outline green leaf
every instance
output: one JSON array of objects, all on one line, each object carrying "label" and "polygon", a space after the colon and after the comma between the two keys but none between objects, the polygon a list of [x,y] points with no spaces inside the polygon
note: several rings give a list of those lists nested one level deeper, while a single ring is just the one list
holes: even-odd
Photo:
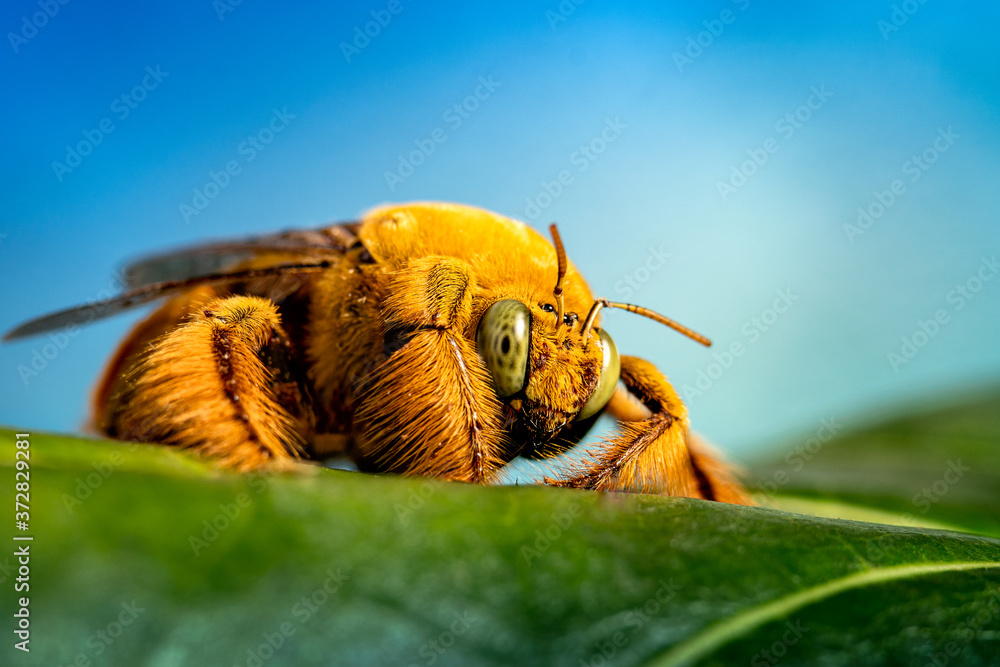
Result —
[{"label": "green leaf", "polygon": [[[16,651],[7,628],[2,664],[224,665],[528,665],[826,664],[926,664],[938,653],[957,665],[995,664],[1000,654],[1000,541],[983,536],[829,519],[686,499],[594,493],[542,487],[483,487],[308,468],[299,473],[257,478],[224,473],[167,448],[31,434],[31,530],[30,586],[31,654]],[[13,433],[0,431],[5,445],[2,476],[13,479]],[[14,595],[3,594],[0,611],[8,629],[17,608]],[[3,484],[6,507],[13,507],[13,489]],[[9,588],[15,576],[0,556]]]},{"label": "green leaf", "polygon": [[779,457],[752,466],[751,482],[763,492],[763,499],[769,506],[827,516],[857,518],[911,526],[954,528],[1000,537],[1000,389],[955,403],[920,407],[900,416],[824,441],[814,433],[778,448]]}]

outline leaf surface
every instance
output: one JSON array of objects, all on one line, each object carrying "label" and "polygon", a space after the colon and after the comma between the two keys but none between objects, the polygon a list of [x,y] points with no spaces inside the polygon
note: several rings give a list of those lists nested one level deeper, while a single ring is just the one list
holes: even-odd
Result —
[{"label": "leaf surface", "polygon": [[[1000,654],[1000,540],[978,535],[814,517],[771,509],[730,506],[702,501],[533,487],[482,487],[303,467],[300,472],[266,477],[228,475],[171,449],[36,433],[31,436],[31,512],[30,573],[31,653],[26,656],[5,642],[3,664],[223,665],[562,665],[793,664],[925,664],[938,652],[956,651],[960,665],[994,664]],[[14,596],[4,594],[1,612],[8,620],[16,610]],[[3,494],[12,507],[13,485],[3,485]],[[10,452],[14,433],[0,430]],[[1,474],[12,480],[10,455]]]}]

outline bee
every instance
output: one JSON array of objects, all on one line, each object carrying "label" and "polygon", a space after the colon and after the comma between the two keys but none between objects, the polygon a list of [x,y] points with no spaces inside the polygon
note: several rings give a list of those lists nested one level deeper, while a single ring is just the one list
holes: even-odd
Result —
[{"label": "bee", "polygon": [[647,308],[595,298],[566,254],[555,224],[550,227],[552,243],[523,223],[466,205],[419,202],[376,207],[356,222],[194,247],[138,260],[126,268],[127,290],[113,298],[34,319],[8,332],[6,341],[104,317],[147,302],[164,301],[119,344],[95,390],[91,426],[111,438],[169,445],[191,450],[237,472],[281,468],[297,460],[347,456],[363,471],[405,474],[484,484],[497,482],[502,468],[516,457],[547,461],[576,446],[603,412],[618,419],[618,431],[543,482],[556,486],[609,491],[651,493],[747,504],[751,501],[728,467],[691,433],[686,407],[666,378],[651,362],[620,354],[601,322],[602,309],[617,308],[648,317],[709,346],[706,338]]}]

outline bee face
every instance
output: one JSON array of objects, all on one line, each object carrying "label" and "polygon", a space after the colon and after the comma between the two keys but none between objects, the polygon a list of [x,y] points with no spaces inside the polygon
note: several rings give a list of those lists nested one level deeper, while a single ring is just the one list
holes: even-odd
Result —
[{"label": "bee face", "polygon": [[477,348],[491,374],[498,397],[505,402],[511,430],[528,435],[535,444],[547,441],[573,421],[587,419],[600,411],[611,397],[619,377],[618,353],[610,336],[604,331],[591,330],[584,334],[582,324],[575,313],[567,313],[557,326],[555,309],[551,304],[539,303],[529,306],[517,299],[502,299],[488,308],[481,319],[477,331]]}]

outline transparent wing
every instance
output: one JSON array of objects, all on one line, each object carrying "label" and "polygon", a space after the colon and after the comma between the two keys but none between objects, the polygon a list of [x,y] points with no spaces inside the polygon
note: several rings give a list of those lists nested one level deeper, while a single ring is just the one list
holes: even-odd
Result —
[{"label": "transparent wing", "polygon": [[154,301],[170,293],[209,283],[224,283],[248,281],[325,270],[333,264],[332,259],[314,262],[291,264],[280,264],[268,267],[229,271],[192,277],[181,280],[163,281],[149,284],[129,290],[115,297],[58,311],[26,322],[7,332],[3,338],[5,342],[34,335],[73,324],[81,325],[116,314],[125,310]]},{"label": "transparent wing", "polygon": [[142,258],[126,266],[124,272],[127,288],[136,288],[168,281],[178,281],[221,272],[234,266],[264,255],[280,255],[287,260],[298,261],[319,260],[332,254],[340,254],[357,242],[358,223],[346,223],[317,230],[290,230],[273,234],[233,241],[203,244]]},{"label": "transparent wing", "polygon": [[[156,300],[168,294],[206,283],[226,283],[252,281],[255,286],[268,285],[269,296],[276,299],[299,284],[296,280],[281,280],[302,273],[328,268],[334,260],[357,242],[358,223],[346,223],[315,230],[291,230],[239,240],[202,244],[140,259],[127,265],[124,271],[127,291],[115,297],[62,310],[28,321],[7,332],[2,340],[9,341],[34,335],[73,324],[82,325]],[[266,257],[264,266],[236,269],[239,265]],[[273,258],[273,265],[265,265]]]}]

